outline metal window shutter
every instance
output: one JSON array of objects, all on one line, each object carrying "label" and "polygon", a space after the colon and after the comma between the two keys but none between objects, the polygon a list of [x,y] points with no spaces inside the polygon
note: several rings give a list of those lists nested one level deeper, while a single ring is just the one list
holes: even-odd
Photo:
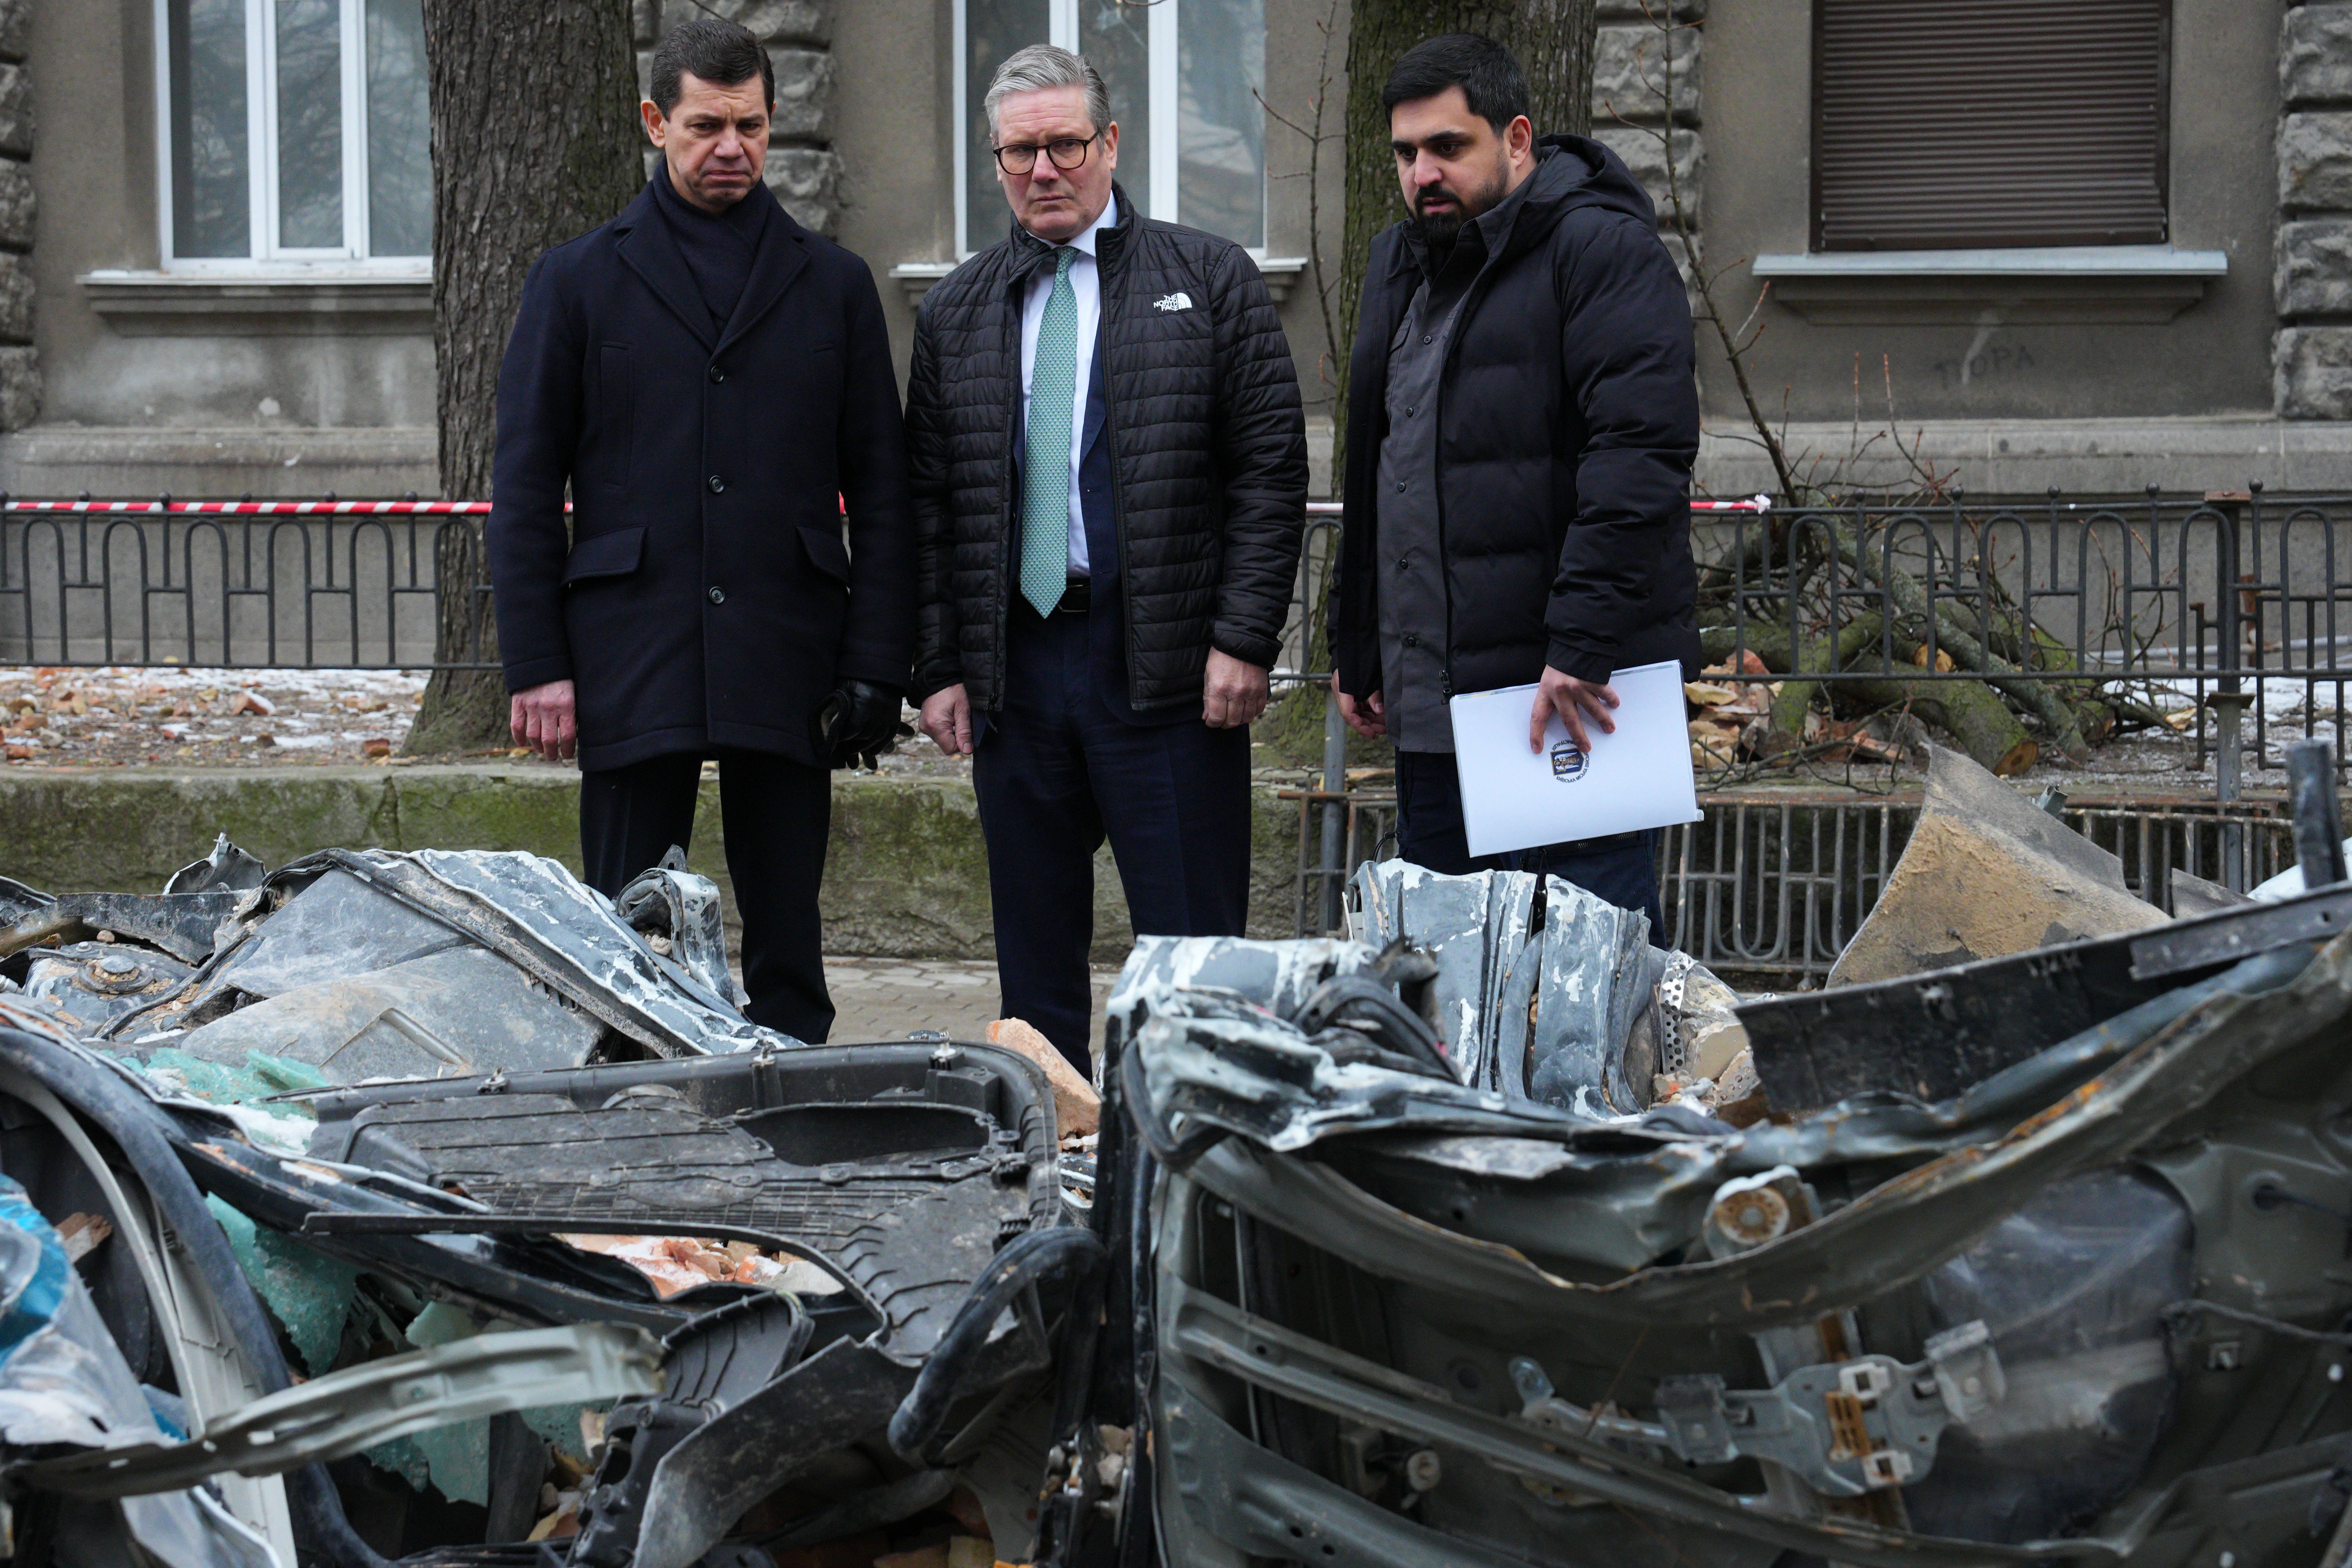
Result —
[{"label": "metal window shutter", "polygon": [[2168,0],[1815,0],[1814,121],[1815,248],[1837,250],[2163,243],[2167,238]]}]

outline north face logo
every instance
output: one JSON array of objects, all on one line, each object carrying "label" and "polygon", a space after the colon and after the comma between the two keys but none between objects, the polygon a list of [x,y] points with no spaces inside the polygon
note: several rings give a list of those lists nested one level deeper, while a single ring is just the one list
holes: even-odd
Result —
[{"label": "north face logo", "polygon": [[1154,302],[1154,308],[1162,311],[1174,312],[1192,309],[1193,304],[1187,292],[1178,291],[1162,297]]}]

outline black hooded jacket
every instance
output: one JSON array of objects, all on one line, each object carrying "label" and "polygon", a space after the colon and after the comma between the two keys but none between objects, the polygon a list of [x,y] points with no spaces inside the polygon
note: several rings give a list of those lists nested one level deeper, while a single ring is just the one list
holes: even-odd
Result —
[{"label": "black hooded jacket", "polygon": [[[1203,232],[1139,216],[1126,191],[1115,188],[1119,217],[1097,236],[1103,299],[1094,374],[1108,375],[1106,401],[1130,704],[1139,711],[1199,705],[1209,648],[1265,667],[1277,658],[1300,549],[1308,473],[1300,396],[1286,339],[1264,280],[1242,247]],[[1051,266],[1052,248],[1014,226],[1008,238],[971,258],[926,294],[919,316],[907,397],[908,447],[918,533],[919,621],[914,699],[961,681],[976,709],[1002,707],[1006,621],[1013,588],[1021,413],[1021,299],[1031,279]]]},{"label": "black hooded jacket", "polygon": [[[1656,232],[1653,204],[1616,154],[1591,139],[1548,135],[1507,230],[1496,238],[1465,297],[1440,384],[1438,457],[1447,625],[1420,630],[1444,643],[1448,691],[1465,693],[1537,681],[1547,664],[1584,680],[1605,680],[1612,669],[1668,659],[1696,666],[1695,572],[1688,539],[1687,486],[1699,437],[1690,310],[1676,266]],[[1343,545],[1331,627],[1341,690],[1360,698],[1382,687],[1378,595],[1380,448],[1388,430],[1384,397],[1390,342],[1423,278],[1422,259],[1401,223],[1372,242],[1349,374]]]}]

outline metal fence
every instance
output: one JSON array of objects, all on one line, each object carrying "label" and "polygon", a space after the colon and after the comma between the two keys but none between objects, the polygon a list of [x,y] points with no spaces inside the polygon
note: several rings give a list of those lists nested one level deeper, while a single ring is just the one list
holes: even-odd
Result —
[{"label": "metal fence", "polygon": [[[478,543],[488,503],[396,501],[221,502],[23,501],[0,498],[0,663],[92,666],[205,665],[234,668],[408,668],[434,667],[441,595],[439,563],[455,531],[468,531]],[[467,632],[444,665],[479,668],[488,589],[474,584]]]},{"label": "metal fence", "polygon": [[[2343,686],[2351,677],[2352,528],[2352,498],[2269,498],[2259,487],[2187,497],[1988,504],[1961,496],[1930,506],[1774,509],[1768,501],[1695,503],[1691,521],[1706,651],[1736,680],[1992,682],[2012,695],[2033,686],[2192,704],[2195,766],[2217,759],[2211,805],[2079,805],[2068,814],[2095,836],[2115,836],[2146,895],[2161,903],[2172,865],[2244,886],[2279,863],[2284,829],[2265,809],[2238,802],[2244,717],[2258,752],[2280,722],[2305,736],[2332,724],[2344,758]],[[472,580],[458,647],[437,648],[444,560],[478,553],[487,502],[25,501],[0,496],[0,663],[331,668],[479,668],[488,590]],[[1711,795],[1707,822],[1665,835],[1663,870],[1675,939],[1712,964],[1795,978],[1821,973],[1861,920],[1908,836],[1916,800],[1783,796]],[[1393,829],[1393,798],[1345,787],[1341,729],[1328,712],[1320,786],[1300,792],[1300,930],[1332,928],[1343,879]],[[1314,504],[1276,681],[1292,687],[1327,679],[1326,589],[1338,550],[1339,507]]]},{"label": "metal fence", "polygon": [[[1824,976],[1874,905],[1910,838],[1922,805],[1918,791],[1860,797],[1844,791],[1774,789],[1702,794],[1703,821],[1664,829],[1657,856],[1665,931],[1653,937],[1744,982],[1788,988]],[[2103,796],[2068,802],[2062,819],[2120,859],[2126,886],[2137,897],[2171,912],[2173,871],[2220,881],[2235,847],[2252,881],[2261,881],[2295,863],[2292,821],[2279,802],[2242,802],[2231,806],[2184,799],[2154,801]],[[1303,792],[1297,871],[1299,934],[1338,930],[1323,914],[1357,865],[1394,855],[1396,798],[1391,791]],[[1333,810],[1343,819],[1342,851],[1335,869],[1322,858],[1316,813]]]},{"label": "metal fence", "polygon": [[1769,675],[1825,683],[1990,681],[2015,694],[2024,682],[2192,701],[2197,764],[2218,753],[2225,776],[2235,772],[2241,716],[2250,710],[2258,750],[2283,710],[2304,736],[2335,719],[2352,665],[2352,498],[2267,498],[2258,483],[2244,490],[2139,500],[1983,504],[1961,496],[1934,506],[1890,508],[1868,503],[1801,510],[1723,508],[1693,515],[1700,573],[1700,616],[1710,656],[1738,667],[1752,652]]}]

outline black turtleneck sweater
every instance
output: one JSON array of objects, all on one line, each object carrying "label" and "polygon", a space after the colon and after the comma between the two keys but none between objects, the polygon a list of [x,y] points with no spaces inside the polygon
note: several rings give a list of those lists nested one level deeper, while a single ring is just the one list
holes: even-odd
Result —
[{"label": "black turtleneck sweater", "polygon": [[659,208],[677,243],[710,317],[714,331],[723,331],[743,292],[775,198],[762,184],[757,185],[742,198],[718,214],[707,213],[685,201],[672,186],[666,162],[657,167],[654,182]]}]

